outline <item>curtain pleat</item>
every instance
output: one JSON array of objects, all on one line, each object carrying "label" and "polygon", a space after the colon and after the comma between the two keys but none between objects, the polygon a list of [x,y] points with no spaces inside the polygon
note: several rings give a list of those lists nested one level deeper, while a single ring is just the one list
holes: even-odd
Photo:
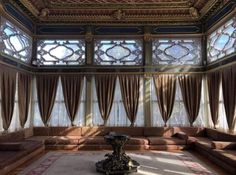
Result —
[{"label": "curtain pleat", "polygon": [[16,73],[17,73],[14,69],[8,68],[4,67],[6,66],[1,65],[0,68],[0,73],[1,85],[0,83],[1,89],[1,97],[2,101],[1,105],[2,109],[1,112],[3,123],[3,127],[5,131],[7,131],[11,123],[12,118],[13,114],[15,101],[16,83]]},{"label": "curtain pleat", "polygon": [[202,79],[202,75],[196,74],[192,74],[194,75],[183,75],[179,76],[179,82],[183,98],[183,100],[186,110],[191,127],[192,126],[197,117],[199,112],[201,95]]},{"label": "curtain pleat", "polygon": [[158,101],[158,105],[164,122],[166,127],[166,123],[170,117],[171,116],[174,104],[176,88],[176,76],[174,75],[165,75],[167,74],[163,75],[154,76],[154,81],[156,92],[157,97]]},{"label": "curtain pleat", "polygon": [[208,89],[209,99],[210,109],[212,121],[214,125],[215,128],[217,123],[218,123],[219,111],[219,95],[220,85],[221,77],[220,72],[212,72],[207,74],[207,79]]},{"label": "curtain pleat", "polygon": [[74,125],[73,123],[75,119],[75,117],[79,107],[82,90],[83,86],[84,76],[82,75],[62,75],[61,78],[62,87],[63,91],[64,99],[67,112],[71,122],[72,127]]},{"label": "curtain pleat", "polygon": [[39,75],[36,77],[37,87],[37,93],[38,99],[39,109],[41,116],[43,122],[46,127],[48,122],[48,121],[50,118],[50,117],[53,107],[56,95],[57,88],[58,82],[58,76],[56,75]]},{"label": "curtain pleat", "polygon": [[19,73],[18,76],[18,98],[19,114],[20,124],[23,129],[24,127],[24,126],[27,120],[28,116],[29,107],[31,95],[32,81],[32,76],[24,73]]},{"label": "curtain pleat", "polygon": [[232,67],[226,69],[222,71],[222,83],[223,95],[225,111],[228,125],[230,131],[234,129],[236,120],[235,114],[236,96],[236,66],[232,66]]},{"label": "curtain pleat", "polygon": [[110,112],[112,108],[114,96],[115,89],[116,83],[116,75],[96,75],[95,78],[96,88],[98,103],[100,112],[102,117],[104,121],[104,124],[105,126],[109,117]]},{"label": "curtain pleat", "polygon": [[124,105],[127,116],[129,119],[131,123],[131,126],[134,126],[134,122],[135,122],[138,109],[139,99],[140,80],[140,76],[138,75],[120,75],[119,78],[119,80],[121,88],[121,92]]}]

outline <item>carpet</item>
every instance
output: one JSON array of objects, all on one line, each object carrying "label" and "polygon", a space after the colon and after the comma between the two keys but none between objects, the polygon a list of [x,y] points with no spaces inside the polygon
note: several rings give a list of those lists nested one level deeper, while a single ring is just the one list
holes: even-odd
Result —
[{"label": "carpet", "polygon": [[[150,151],[148,152],[128,152],[127,154],[133,159],[139,162],[141,166],[139,167],[138,172],[132,174],[139,175],[217,175],[217,173],[210,169],[200,161],[188,152],[184,152],[176,153],[172,152],[156,151]],[[95,164],[96,162],[105,158],[104,155],[109,152],[100,151],[93,151],[89,152],[86,151],[82,152],[50,152],[45,155],[18,174],[20,175],[80,175],[91,175],[98,174],[96,171]]]}]

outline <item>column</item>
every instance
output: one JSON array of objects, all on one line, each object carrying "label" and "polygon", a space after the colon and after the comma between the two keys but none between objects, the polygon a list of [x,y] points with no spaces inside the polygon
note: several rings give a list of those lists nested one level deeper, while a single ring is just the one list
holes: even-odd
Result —
[{"label": "column", "polygon": [[[151,114],[152,116],[151,109],[151,84],[152,76],[150,75],[145,73],[144,78],[144,115],[145,119],[144,123],[146,127],[147,127],[151,126]],[[147,67],[152,65],[152,37],[150,33],[150,27],[145,27],[144,40],[144,60],[145,60],[144,64],[145,68],[145,72],[149,72],[150,70],[150,66],[149,68]]]},{"label": "column", "polygon": [[[94,76],[90,75],[87,75],[86,78],[86,97],[85,114],[85,125],[88,126],[92,126],[92,101],[93,95],[92,78]],[[86,64],[88,65],[92,65],[93,61],[94,45],[93,37],[92,32],[92,31],[91,27],[87,27],[87,31],[85,36],[86,46]]]}]

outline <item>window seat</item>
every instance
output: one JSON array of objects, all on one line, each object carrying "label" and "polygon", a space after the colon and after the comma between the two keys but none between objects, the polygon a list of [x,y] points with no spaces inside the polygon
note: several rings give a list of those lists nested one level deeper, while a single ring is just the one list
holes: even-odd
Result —
[{"label": "window seat", "polygon": [[0,174],[2,175],[7,174],[21,164],[32,158],[41,152],[44,151],[44,146],[42,142],[42,141],[33,140],[27,139],[25,139],[25,136],[24,131],[19,131],[17,132],[10,133],[8,134],[0,135]]}]

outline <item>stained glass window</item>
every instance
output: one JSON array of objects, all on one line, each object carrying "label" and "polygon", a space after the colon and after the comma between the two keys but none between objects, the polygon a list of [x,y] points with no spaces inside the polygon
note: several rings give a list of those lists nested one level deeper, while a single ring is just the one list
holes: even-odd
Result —
[{"label": "stained glass window", "polygon": [[14,25],[8,21],[4,18],[0,17],[1,21],[0,34],[0,52],[4,53],[5,54],[18,59],[22,61],[27,62],[30,60],[32,51],[32,38],[24,32]]},{"label": "stained glass window", "polygon": [[208,36],[207,45],[207,56],[208,62],[212,62],[219,59],[224,57],[236,51],[236,17],[234,17],[234,18],[225,23],[225,24],[216,30]]},{"label": "stained glass window", "polygon": [[40,65],[83,65],[85,62],[85,42],[82,40],[40,40],[39,42],[38,40],[37,55],[37,64]]},{"label": "stained glass window", "polygon": [[97,40],[96,39],[95,44],[94,64],[101,65],[141,65],[143,61],[142,56],[142,44],[141,40]]},{"label": "stained glass window", "polygon": [[201,44],[200,39],[158,39],[153,41],[152,52],[152,59],[153,64],[176,65],[186,65],[184,64],[191,65],[197,65],[201,63]]}]

